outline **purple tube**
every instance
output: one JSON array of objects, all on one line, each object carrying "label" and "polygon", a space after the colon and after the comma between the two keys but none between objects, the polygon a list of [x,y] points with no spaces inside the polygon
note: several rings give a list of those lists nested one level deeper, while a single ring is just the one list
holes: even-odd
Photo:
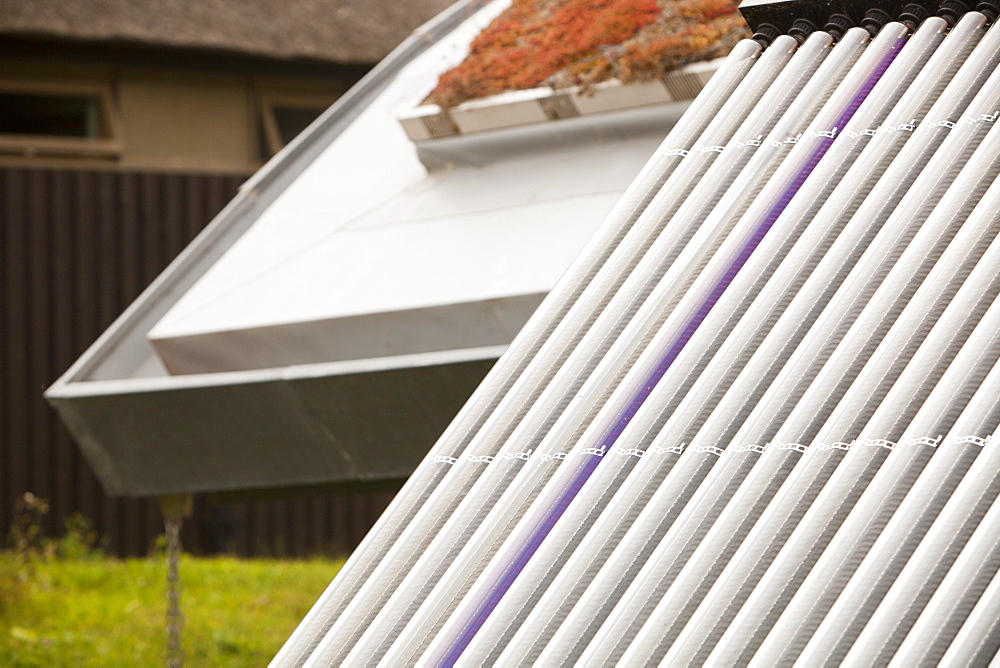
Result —
[{"label": "purple tube", "polygon": [[[754,231],[691,316],[646,380],[602,437],[601,442],[606,449],[611,448],[728,287],[780,215],[833,143],[834,136],[824,136],[819,139],[802,166],[758,223]],[[561,492],[553,505],[533,527],[524,543],[490,589],[441,659],[438,665],[451,666],[455,664],[470,642],[594,471],[604,457],[584,457],[573,476]],[[906,40],[900,38],[868,76],[834,123],[834,129],[843,129],[889,66]]]}]

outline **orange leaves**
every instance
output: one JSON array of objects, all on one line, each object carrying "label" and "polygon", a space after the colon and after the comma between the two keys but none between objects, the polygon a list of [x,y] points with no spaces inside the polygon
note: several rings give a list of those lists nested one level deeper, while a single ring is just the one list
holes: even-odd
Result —
[{"label": "orange leaves", "polygon": [[624,80],[652,78],[684,64],[725,55],[738,38],[745,36],[740,29],[745,29],[741,18],[730,13],[720,18],[697,24],[663,37],[643,42],[636,41],[627,46],[618,63]]},{"label": "orange leaves", "polygon": [[679,16],[683,18],[698,21],[708,21],[722,16],[734,14],[738,11],[735,3],[730,0],[683,0],[676,3],[676,10]]},{"label": "orange leaves", "polygon": [[460,66],[443,75],[428,101],[450,106],[465,100],[539,85],[548,77],[582,57],[589,55],[599,46],[620,43],[657,18],[659,10],[656,0],[515,0],[511,7],[474,39],[470,47],[470,54]]},{"label": "orange leaves", "polygon": [[738,39],[746,35],[746,29],[735,9],[737,0],[514,0],[512,4],[472,41],[469,55],[463,63],[443,75],[426,102],[451,107],[467,100],[546,84],[556,87],[593,83],[615,77],[625,80],[657,77],[678,64],[724,55]]}]

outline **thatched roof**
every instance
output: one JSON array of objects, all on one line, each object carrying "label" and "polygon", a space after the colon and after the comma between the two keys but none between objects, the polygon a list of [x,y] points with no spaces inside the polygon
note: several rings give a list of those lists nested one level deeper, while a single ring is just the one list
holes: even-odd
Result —
[{"label": "thatched roof", "polygon": [[453,0],[226,0],[16,0],[0,3],[0,35],[91,42],[127,43],[183,49],[212,49],[278,59],[302,59],[345,64],[374,63],[383,57],[415,28],[450,5]]}]

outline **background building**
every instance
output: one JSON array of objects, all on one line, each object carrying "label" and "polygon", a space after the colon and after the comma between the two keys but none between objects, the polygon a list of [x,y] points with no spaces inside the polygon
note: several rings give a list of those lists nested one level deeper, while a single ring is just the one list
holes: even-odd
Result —
[{"label": "background building", "polygon": [[[107,498],[41,394],[135,298],[237,192],[242,181],[278,151],[418,25],[448,5],[446,0],[368,3],[336,0],[273,1],[67,2],[25,0],[0,6],[0,192],[0,533],[6,535],[19,496],[28,491],[51,501],[48,531],[57,531],[67,515],[81,511],[119,554],[143,554],[161,530],[160,515],[151,501]],[[229,549],[240,553],[345,550],[359,539],[387,500],[382,493],[219,506],[200,500],[186,529],[186,545],[193,550]]]}]

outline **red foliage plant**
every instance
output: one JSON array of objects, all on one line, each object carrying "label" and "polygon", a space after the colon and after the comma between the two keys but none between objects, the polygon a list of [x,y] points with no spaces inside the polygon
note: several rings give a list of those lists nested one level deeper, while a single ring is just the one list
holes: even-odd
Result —
[{"label": "red foliage plant", "polygon": [[425,102],[448,107],[470,100],[509,91],[548,85],[558,88],[576,85],[587,86],[611,78],[629,81],[655,78],[682,64],[725,55],[738,40],[748,36],[748,30],[736,10],[736,0],[513,0],[512,4],[472,41],[468,57],[457,67],[443,74]]}]

